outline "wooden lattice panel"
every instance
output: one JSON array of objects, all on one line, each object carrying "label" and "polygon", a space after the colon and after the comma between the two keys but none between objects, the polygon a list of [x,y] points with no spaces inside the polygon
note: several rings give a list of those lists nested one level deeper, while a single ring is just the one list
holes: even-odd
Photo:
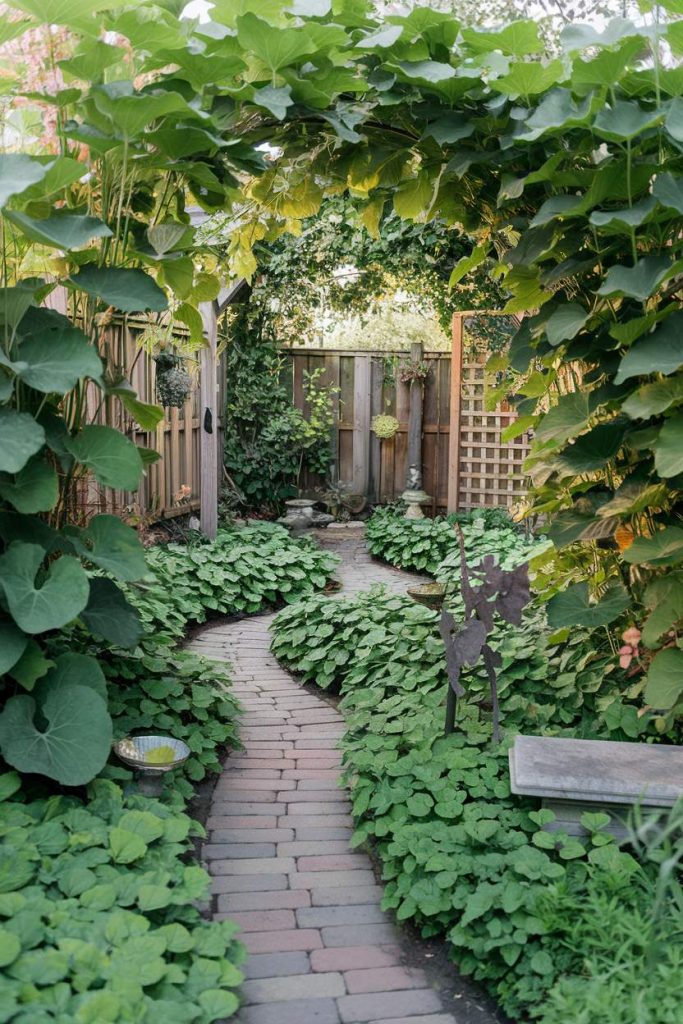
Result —
[{"label": "wooden lattice panel", "polygon": [[459,469],[460,476],[459,493],[459,507],[466,508],[489,506],[510,506],[525,493],[528,485],[522,467],[529,450],[529,441],[525,434],[511,442],[502,441],[501,434],[517,418],[505,403],[490,412],[485,407],[485,381],[484,356],[462,363]]}]

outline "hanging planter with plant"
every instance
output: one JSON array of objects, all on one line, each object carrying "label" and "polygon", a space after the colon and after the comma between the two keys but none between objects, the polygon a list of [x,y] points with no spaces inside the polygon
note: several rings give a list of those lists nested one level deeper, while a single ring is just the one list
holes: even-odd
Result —
[{"label": "hanging planter with plant", "polygon": [[181,408],[186,402],[192,391],[192,379],[187,370],[183,368],[181,358],[169,352],[162,352],[153,357],[156,364],[156,391],[158,400],[164,407]]},{"label": "hanging planter with plant", "polygon": [[432,370],[428,362],[424,360],[408,360],[401,363],[399,369],[399,378],[402,383],[411,385],[414,381],[423,385]]},{"label": "hanging planter with plant", "polygon": [[371,428],[374,433],[379,439],[384,440],[391,439],[399,430],[400,424],[397,418],[391,415],[383,414],[374,416],[371,422]]}]

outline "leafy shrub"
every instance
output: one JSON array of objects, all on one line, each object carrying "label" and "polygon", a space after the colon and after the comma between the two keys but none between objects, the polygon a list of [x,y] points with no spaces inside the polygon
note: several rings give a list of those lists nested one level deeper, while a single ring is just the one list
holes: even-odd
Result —
[{"label": "leafy shrub", "polygon": [[[555,940],[558,927],[540,916],[540,902],[552,884],[572,886],[580,901],[597,883],[598,873],[625,871],[632,858],[620,853],[602,830],[607,818],[589,815],[584,821],[594,837],[586,841],[543,830],[553,814],[538,810],[538,802],[510,796],[507,744],[492,749],[486,677],[482,666],[463,670],[462,681],[468,695],[459,705],[455,734],[443,737],[447,679],[443,646],[437,632],[438,614],[377,590],[345,600],[314,599],[280,611],[273,625],[273,651],[305,679],[339,690],[348,728],[343,742],[357,828],[353,844],[372,840],[381,859],[386,883],[384,906],[395,911],[399,919],[414,919],[425,935],[447,934],[460,969],[491,985],[510,1014],[541,1004],[569,962]],[[612,730],[601,711],[622,702],[623,675],[589,631],[575,631],[569,640],[546,639],[543,614],[530,614],[513,636],[498,629],[491,644],[502,656],[499,684],[503,728],[625,739],[619,720]]]},{"label": "leafy shrub", "polygon": [[463,533],[468,564],[474,565],[486,554],[495,554],[503,569],[513,568],[528,558],[536,548],[536,542],[527,540],[520,528],[514,525],[503,509],[482,509],[430,519],[413,520],[405,518],[393,508],[380,507],[373,513],[366,526],[366,539],[371,553],[400,568],[424,572],[446,582],[459,576],[459,549],[455,524],[459,523]]},{"label": "leafy shrub", "polygon": [[112,782],[101,778],[90,784],[87,804],[76,797],[54,796],[34,798],[19,792],[20,778],[12,772],[0,776],[2,849],[0,853],[0,1017],[18,1024],[43,1024],[53,1020],[66,1024],[164,1020],[172,1024],[205,1024],[232,1014],[239,1004],[233,991],[241,982],[242,947],[234,941],[236,926],[229,922],[211,923],[202,920],[195,903],[206,898],[209,877],[201,867],[183,863],[191,835],[201,832],[180,808],[135,794],[126,795]]},{"label": "leafy shrub", "polygon": [[236,529],[221,529],[213,542],[198,540],[189,545],[173,544],[152,549],[147,556],[154,580],[137,586],[130,596],[148,629],[181,636],[187,621],[203,622],[209,613],[234,614],[250,614],[283,601],[288,603],[325,586],[339,560],[336,555],[323,551],[307,540],[295,540],[279,525],[267,523]]}]

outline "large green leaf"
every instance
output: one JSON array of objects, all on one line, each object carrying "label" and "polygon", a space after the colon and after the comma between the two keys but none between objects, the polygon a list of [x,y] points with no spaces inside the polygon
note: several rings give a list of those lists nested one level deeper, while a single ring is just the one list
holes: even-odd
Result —
[{"label": "large green leaf", "polygon": [[521,62],[513,64],[509,73],[490,82],[490,86],[495,90],[514,97],[518,96],[526,98],[544,92],[552,86],[563,80],[563,63],[559,60],[554,60],[545,65],[537,62]]},{"label": "large green leaf", "polygon": [[44,676],[54,664],[46,655],[38,643],[32,638],[28,638],[28,643],[21,657],[9,671],[10,676],[21,686],[28,691],[32,690],[36,682]]},{"label": "large green leaf", "polygon": [[165,293],[143,270],[87,265],[69,279],[71,284],[78,289],[100,298],[105,302],[124,312],[164,311],[167,307],[167,299]]},{"label": "large green leaf", "polygon": [[40,181],[45,177],[50,166],[50,162],[41,162],[27,155],[19,153],[2,153],[0,157],[0,206],[4,206],[12,196],[20,194],[30,186]]},{"label": "large green leaf", "polygon": [[659,652],[655,657],[649,667],[644,695],[646,702],[657,709],[667,710],[675,705],[683,692],[683,651],[673,648],[668,648]]},{"label": "large green leaf", "polygon": [[594,211],[590,216],[590,223],[598,227],[629,234],[633,228],[639,227],[651,217],[657,205],[655,198],[651,195],[629,207],[605,211]]},{"label": "large green leaf", "polygon": [[678,413],[667,419],[661,429],[653,446],[655,454],[655,467],[660,476],[667,479],[683,473],[683,413]]},{"label": "large green leaf", "polygon": [[61,24],[72,25],[75,21],[98,11],[116,8],[125,5],[128,0],[13,0],[12,6],[20,9],[34,16],[37,20],[46,24]]},{"label": "large green leaf", "polygon": [[532,20],[519,20],[496,30],[466,28],[462,30],[462,36],[465,43],[474,51],[480,53],[487,53],[492,50],[499,50],[509,55],[521,57],[542,52],[544,45],[539,35],[539,29],[537,23]]},{"label": "large green leaf", "polygon": [[610,267],[603,283],[598,290],[598,294],[605,296],[623,295],[644,301],[652,295],[663,281],[674,272],[674,267],[669,258],[665,256],[648,256],[641,259],[632,267],[620,265]]},{"label": "large green leaf", "polygon": [[0,474],[0,496],[14,506],[19,513],[30,514],[49,511],[56,505],[59,493],[58,477],[54,469],[43,457],[33,457],[12,479]]},{"label": "large green leaf", "polygon": [[45,550],[38,545],[15,541],[0,558],[0,585],[3,589],[10,613],[19,627],[28,633],[35,634],[62,627],[76,618],[87,605],[89,593],[89,585],[87,576],[78,560],[71,556],[62,556],[51,562],[43,578],[38,578],[45,556]]},{"label": "large green leaf", "polygon": [[558,401],[542,418],[537,428],[536,433],[539,439],[544,441],[551,440],[562,442],[581,433],[585,428],[590,418],[600,405],[600,396],[594,392],[579,391],[560,396]]},{"label": "large green leaf", "polygon": [[87,425],[77,435],[66,442],[66,448],[78,461],[92,471],[95,477],[102,485],[124,490],[133,491],[139,486],[142,464],[137,448],[132,442],[118,431],[110,427],[98,425]]},{"label": "large green leaf", "polygon": [[635,101],[628,101],[618,100],[610,107],[605,106],[598,113],[595,119],[594,128],[597,135],[606,139],[619,141],[631,139],[657,124],[663,117],[663,111],[656,108],[652,110],[643,108]]},{"label": "large green leaf", "polygon": [[30,414],[19,412],[13,409],[0,408],[0,472],[16,473],[23,469],[29,459],[41,449],[45,443],[45,433],[43,429]]},{"label": "large green leaf", "polygon": [[626,561],[631,564],[648,564],[654,566],[670,565],[683,561],[683,529],[675,526],[668,526],[648,537],[637,537],[629,547],[624,551],[623,556]]},{"label": "large green leaf", "polygon": [[549,131],[556,131],[581,124],[588,119],[591,109],[591,98],[589,97],[578,103],[569,89],[555,88],[548,93],[526,120],[524,132],[517,138],[524,140],[535,140]]},{"label": "large green leaf", "polygon": [[394,193],[393,202],[394,208],[402,219],[415,220],[426,214],[430,207],[434,197],[434,182],[428,172],[421,172],[417,177],[402,184]]},{"label": "large green leaf", "polygon": [[[71,681],[60,681],[47,687],[44,699],[39,703],[32,697],[24,695],[9,698],[0,717],[0,748],[6,761],[23,773],[45,775],[65,785],[77,786],[86,784],[102,770],[109,756],[112,738],[112,725],[105,703],[99,695],[87,685],[81,685],[78,672],[74,672]],[[36,721],[36,711],[40,712],[40,727]]]},{"label": "large green leaf", "polygon": [[[308,26],[299,28],[289,27],[284,29],[275,27],[253,14],[248,13],[237,19],[237,33],[239,42],[247,53],[253,54],[261,60],[271,72],[275,73],[286,66],[295,64],[316,51],[318,45]],[[341,30],[340,42],[344,40],[345,33]]]},{"label": "large green leaf", "polygon": [[648,376],[655,372],[670,375],[683,366],[683,313],[675,313],[662,322],[653,332],[635,343],[621,360],[615,380],[618,385],[633,377],[640,376]]},{"label": "large green leaf", "polygon": [[197,117],[197,113],[179,93],[161,90],[135,92],[131,83],[119,81],[94,87],[91,93],[98,110],[110,119],[118,132],[125,138],[131,139],[141,133],[147,125],[167,115],[180,114]]},{"label": "large green leaf", "polygon": [[563,341],[573,339],[589,319],[589,312],[576,302],[571,302],[561,306],[552,313],[545,325],[546,334],[551,345],[556,346]]},{"label": "large green leaf", "polygon": [[613,585],[597,603],[590,602],[588,583],[579,583],[571,586],[551,599],[547,605],[548,622],[553,629],[579,625],[593,628],[610,624],[629,607],[630,599],[625,587],[621,583]]},{"label": "large green leaf", "polygon": [[594,472],[603,466],[615,456],[624,443],[624,423],[621,419],[616,421],[597,425],[590,431],[580,436],[553,461],[560,476],[579,475]]},{"label": "large green leaf", "polygon": [[656,579],[648,586],[644,596],[644,603],[650,612],[643,626],[642,634],[643,642],[648,646],[653,647],[657,646],[662,635],[673,629],[678,629],[679,624],[683,618],[683,574],[679,572],[671,572],[666,575]]},{"label": "large green leaf", "polygon": [[123,581],[134,581],[140,579],[148,573],[144,549],[135,530],[124,523],[116,516],[103,514],[93,517],[86,528],[80,529],[74,528],[68,531],[68,535],[79,555]]},{"label": "large green leaf", "polygon": [[0,676],[13,667],[21,657],[27,645],[28,639],[24,633],[12,622],[2,619],[0,623]]},{"label": "large green leaf", "polygon": [[5,216],[30,240],[39,244],[68,251],[81,248],[95,238],[110,237],[112,233],[108,226],[97,218],[84,215],[77,215],[64,212],[55,212],[46,218],[39,220],[20,212],[12,211],[5,211]]},{"label": "large green leaf", "polygon": [[658,174],[655,180],[652,191],[653,196],[657,198],[662,205],[683,215],[683,177],[678,176],[668,173]]},{"label": "large green leaf", "polygon": [[100,379],[102,372],[102,362],[96,349],[79,329],[72,327],[62,327],[27,337],[18,347],[19,359],[27,366],[18,370],[18,375],[24,383],[38,391],[45,393],[67,394],[82,378]]},{"label": "large green leaf", "polygon": [[679,375],[664,380],[646,384],[629,396],[623,403],[622,407],[624,412],[633,419],[646,419],[660,414],[674,404],[683,403],[683,376]]},{"label": "large green leaf", "polygon": [[128,602],[119,587],[111,580],[104,578],[93,578],[90,582],[90,593],[88,605],[79,617],[90,631],[112,644],[129,649],[135,648],[145,632],[138,611]]},{"label": "large green leaf", "polygon": [[35,688],[34,695],[39,703],[43,703],[51,688],[75,683],[88,688],[98,695],[105,704],[108,697],[106,680],[101,668],[94,658],[80,653],[66,653],[58,656],[49,672]]}]

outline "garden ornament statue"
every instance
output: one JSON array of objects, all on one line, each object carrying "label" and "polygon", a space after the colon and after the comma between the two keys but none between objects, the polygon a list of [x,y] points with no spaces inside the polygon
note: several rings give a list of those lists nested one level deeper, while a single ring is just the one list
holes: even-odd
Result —
[{"label": "garden ornament statue", "polygon": [[[496,671],[502,663],[501,655],[489,645],[488,638],[493,630],[495,614],[511,625],[520,625],[523,611],[530,599],[528,562],[512,570],[502,570],[492,555],[486,555],[476,568],[468,569],[462,531],[458,524],[461,568],[461,592],[465,608],[465,622],[458,625],[446,607],[441,610],[440,633],[446,650],[447,670],[449,680],[445,732],[448,736],[454,729],[457,699],[466,693],[459,679],[463,666],[473,666],[482,655],[489,682],[493,715],[493,738],[496,743],[500,741],[500,729]],[[475,587],[469,582],[472,577]]]},{"label": "garden ornament statue", "polygon": [[334,516],[315,510],[315,500],[299,498],[285,501],[287,511],[285,515],[277,520],[281,525],[285,526],[293,536],[297,536],[314,527],[320,528],[325,527],[334,520]]}]

